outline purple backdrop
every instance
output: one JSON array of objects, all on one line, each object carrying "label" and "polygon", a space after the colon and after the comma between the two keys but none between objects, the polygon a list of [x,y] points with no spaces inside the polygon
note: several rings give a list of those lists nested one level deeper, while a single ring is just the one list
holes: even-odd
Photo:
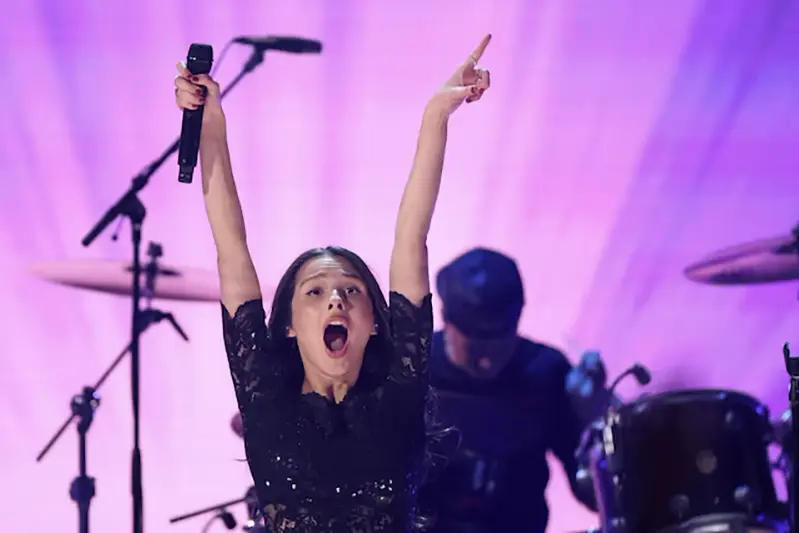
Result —
[{"label": "purple backdrop", "polygon": [[[495,35],[484,62],[492,70],[494,87],[480,104],[462,109],[453,121],[443,190],[429,244],[433,269],[476,243],[500,248],[519,259],[529,294],[522,331],[570,350],[600,347],[613,374],[637,359],[653,367],[656,388],[672,383],[741,389],[760,397],[776,411],[785,407],[786,383],[779,346],[786,340],[799,341],[796,285],[782,284],[751,288],[714,288],[689,283],[680,273],[685,264],[719,247],[786,232],[798,221],[799,3],[788,1],[662,2],[468,1],[240,1],[233,4],[212,1],[76,2],[4,0],[0,52],[0,169],[4,186],[0,201],[0,277],[4,302],[0,333],[0,506],[5,529],[71,531],[77,516],[66,490],[76,471],[76,439],[72,429],[40,465],[34,455],[66,415],[69,396],[96,377],[128,340],[128,304],[125,300],[48,285],[26,273],[32,261],[74,258],[129,258],[128,227],[115,244],[106,232],[90,250],[79,246],[83,234],[128,185],[128,179],[178,135],[180,118],[172,100],[173,67],[193,40],[210,42],[218,53],[230,37],[242,34],[295,34],[324,40],[323,56],[274,55],[226,101],[233,159],[262,280],[275,280],[298,252],[313,245],[339,243],[359,251],[385,281],[395,212],[412,156],[421,111],[427,97],[488,30]],[[227,427],[235,405],[222,347],[217,305],[160,304],[175,313],[192,340],[186,345],[165,323],[149,331],[143,341],[143,447],[147,531],[199,531],[201,520],[169,527],[168,517],[241,495],[250,484],[241,443]],[[90,472],[99,479],[92,515],[96,532],[129,529],[129,450],[132,437],[127,364],[103,388],[103,403],[90,435]],[[197,185],[178,185],[172,158],[141,196],[149,209],[144,238],[163,243],[168,263],[213,268],[214,255]],[[596,520],[572,501],[557,466],[549,493],[552,510],[551,532],[593,525]],[[226,57],[217,76],[223,84],[235,74],[248,50],[236,47]]]}]

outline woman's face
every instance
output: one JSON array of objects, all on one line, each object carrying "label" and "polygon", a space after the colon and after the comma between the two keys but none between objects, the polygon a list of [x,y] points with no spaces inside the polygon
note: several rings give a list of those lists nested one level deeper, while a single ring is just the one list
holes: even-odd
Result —
[{"label": "woman's face", "polygon": [[372,302],[365,285],[349,262],[337,256],[326,254],[310,260],[302,266],[298,272],[291,304],[291,324],[287,334],[296,338],[306,375],[312,374],[321,378],[352,383],[356,380],[362,364],[365,348],[372,334],[376,334]]}]

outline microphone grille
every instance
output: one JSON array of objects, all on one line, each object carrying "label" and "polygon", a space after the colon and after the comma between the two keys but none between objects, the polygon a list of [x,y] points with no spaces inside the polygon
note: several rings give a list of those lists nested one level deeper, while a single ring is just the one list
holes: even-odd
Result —
[{"label": "microphone grille", "polygon": [[186,68],[193,74],[208,74],[210,73],[213,60],[213,50],[210,45],[199,43],[193,43],[190,47],[187,57]]}]

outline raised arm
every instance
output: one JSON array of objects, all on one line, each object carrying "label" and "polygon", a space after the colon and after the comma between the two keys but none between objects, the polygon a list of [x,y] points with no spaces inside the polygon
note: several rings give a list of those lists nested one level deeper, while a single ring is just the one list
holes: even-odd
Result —
[{"label": "raised arm", "polygon": [[[220,278],[221,300],[230,315],[235,314],[240,305],[247,301],[261,298],[260,286],[247,245],[243,215],[233,175],[227,141],[225,117],[219,101],[219,85],[207,75],[194,76],[180,63],[178,67],[179,74],[175,81],[177,105],[182,109],[195,109],[200,105],[204,105],[202,133],[200,144],[202,187],[207,215],[217,250],[218,273]],[[203,86],[207,96],[202,96]]]},{"label": "raised arm", "polygon": [[476,66],[492,37],[488,34],[473,52],[429,102],[424,113],[412,169],[401,200],[395,231],[395,237],[390,267],[390,290],[402,294],[417,306],[430,291],[426,242],[438,194],[443,167],[449,116],[464,102],[478,101],[490,84],[489,72]]},{"label": "raised arm", "polygon": [[[175,80],[177,105],[182,109],[196,109],[198,105],[204,105],[203,122],[200,144],[202,187],[206,210],[216,247],[221,292],[223,333],[231,375],[242,420],[245,443],[251,442],[253,437],[259,435],[265,406],[271,404],[283,385],[289,382],[284,360],[273,356],[259,284],[247,245],[243,215],[233,176],[227,142],[225,117],[219,102],[219,85],[206,75],[194,76],[179,64],[179,75]],[[251,447],[247,443],[248,457]]]}]

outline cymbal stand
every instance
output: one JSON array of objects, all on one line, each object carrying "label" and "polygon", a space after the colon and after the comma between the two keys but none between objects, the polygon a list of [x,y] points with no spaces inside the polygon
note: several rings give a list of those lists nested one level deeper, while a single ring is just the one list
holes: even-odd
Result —
[{"label": "cymbal stand", "polygon": [[[78,504],[79,512],[79,533],[89,533],[89,510],[91,501],[95,494],[95,478],[87,476],[87,433],[94,419],[95,412],[100,403],[100,397],[96,392],[130,351],[132,344],[128,344],[114,360],[93,386],[87,386],[83,388],[81,393],[72,398],[70,404],[71,414],[60,427],[38,455],[35,461],[40,462],[54,445],[76,417],[78,418],[77,428],[79,439],[79,476],[73,480],[70,489],[71,498]],[[139,335],[152,325],[166,319],[187,342],[188,338],[171,313],[166,313],[157,309],[151,308],[141,312],[137,323]]]},{"label": "cymbal stand", "polygon": [[797,458],[799,458],[799,426],[799,357],[795,358],[791,357],[789,344],[785,343],[783,347],[783,353],[785,362],[786,370],[790,377],[789,399],[792,421],[791,425],[792,437],[792,445],[793,449],[790,452],[792,456],[791,464],[789,490],[789,500],[791,531],[793,533],[799,533],[799,528],[797,523],[799,508],[799,473],[797,470]]},{"label": "cymbal stand", "polygon": [[100,403],[100,399],[93,387],[84,387],[81,394],[74,396],[71,401],[71,409],[73,414],[79,418],[77,429],[79,440],[79,474],[73,481],[70,488],[71,499],[77,503],[79,514],[79,533],[89,533],[89,511],[91,501],[95,495],[95,482],[94,478],[87,476],[87,460],[86,435],[93,421],[94,413]]},{"label": "cymbal stand", "polygon": [[[139,411],[140,377],[139,323],[141,311],[140,307],[142,266],[140,261],[142,226],[146,213],[145,206],[138,197],[138,193],[146,187],[152,177],[168,158],[178,151],[180,139],[169,146],[164,153],[152,162],[138,175],[132,181],[130,188],[103,215],[81,242],[84,247],[88,247],[108,225],[120,217],[128,218],[131,223],[132,261],[132,314],[131,321],[132,339],[130,344],[131,364],[131,399],[133,415],[133,447],[131,465],[131,489],[133,512],[133,533],[143,533],[143,499],[141,454],[139,442],[140,415]],[[246,75],[254,71],[256,67],[263,63],[266,50],[254,46],[252,54],[239,73],[220,95],[220,99],[224,98]]]}]

